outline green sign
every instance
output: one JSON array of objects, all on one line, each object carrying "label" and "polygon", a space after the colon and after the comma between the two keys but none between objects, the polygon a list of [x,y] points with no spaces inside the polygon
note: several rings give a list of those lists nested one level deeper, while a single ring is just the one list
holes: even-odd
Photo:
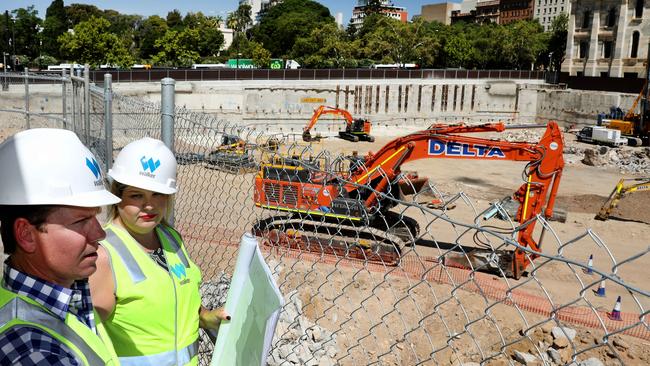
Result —
[{"label": "green sign", "polygon": [[[227,62],[228,68],[251,69],[259,68],[253,63],[252,59],[246,59],[243,58],[239,59],[229,59]],[[282,59],[272,59],[268,67],[268,68],[273,69],[283,69],[284,63]]]}]

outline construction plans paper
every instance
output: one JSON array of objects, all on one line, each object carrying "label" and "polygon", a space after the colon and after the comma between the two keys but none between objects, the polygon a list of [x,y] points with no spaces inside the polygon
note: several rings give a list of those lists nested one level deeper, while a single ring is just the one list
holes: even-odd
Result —
[{"label": "construction plans paper", "polygon": [[231,321],[222,323],[218,333],[211,362],[211,366],[260,365],[266,365],[266,360],[272,341],[280,311],[284,303],[282,296],[259,249],[257,239],[247,232],[241,239],[237,261],[227,297],[225,309],[231,316]]}]

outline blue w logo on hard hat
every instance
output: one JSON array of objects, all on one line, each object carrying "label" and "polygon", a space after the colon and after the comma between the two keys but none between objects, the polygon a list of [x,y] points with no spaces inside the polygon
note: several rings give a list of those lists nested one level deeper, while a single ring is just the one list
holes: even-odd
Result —
[{"label": "blue w logo on hard hat", "polygon": [[170,266],[170,271],[179,279],[186,277],[186,272],[185,267],[184,265],[179,263],[172,266]]},{"label": "blue w logo on hard hat", "polygon": [[160,160],[155,160],[155,161],[151,158],[147,159],[144,155],[140,160],[141,163],[144,171],[147,171],[148,168],[152,174],[160,165]]},{"label": "blue w logo on hard hat", "polygon": [[94,158],[86,158],[86,164],[87,166],[91,171],[95,177],[95,178],[99,178],[101,171],[99,166],[97,162]]}]

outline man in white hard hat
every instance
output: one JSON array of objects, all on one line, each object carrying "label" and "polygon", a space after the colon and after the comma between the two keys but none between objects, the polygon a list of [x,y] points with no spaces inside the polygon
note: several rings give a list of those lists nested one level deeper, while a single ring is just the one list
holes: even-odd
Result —
[{"label": "man in white hard hat", "polygon": [[95,216],[102,206],[116,203],[120,200],[105,189],[103,174],[94,156],[71,131],[57,129],[34,129],[17,133],[0,144],[0,231],[5,253],[9,255],[5,263],[4,274],[0,288],[0,365],[119,365],[110,341],[96,315],[91,301],[87,278],[95,272],[98,242],[106,236]]}]

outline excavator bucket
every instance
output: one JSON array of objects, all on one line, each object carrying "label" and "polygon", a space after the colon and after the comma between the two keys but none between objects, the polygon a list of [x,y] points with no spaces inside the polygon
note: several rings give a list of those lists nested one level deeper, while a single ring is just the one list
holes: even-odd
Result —
[{"label": "excavator bucket", "polygon": [[398,185],[400,190],[400,194],[403,198],[403,196],[414,195],[422,191],[426,187],[428,187],[428,177],[408,176],[408,175],[403,179],[399,180]]},{"label": "excavator bucket", "polygon": [[323,138],[322,137],[319,133],[314,136],[313,137],[309,131],[304,131],[302,135],[302,137],[303,141],[308,142],[319,141]]},{"label": "excavator bucket", "polygon": [[443,264],[447,266],[465,269],[470,269],[478,271],[501,275],[501,272],[509,277],[513,276],[513,261],[514,257],[512,252],[508,251],[494,251],[483,249],[471,249],[465,252],[460,252],[454,251],[446,253],[443,257]]}]

